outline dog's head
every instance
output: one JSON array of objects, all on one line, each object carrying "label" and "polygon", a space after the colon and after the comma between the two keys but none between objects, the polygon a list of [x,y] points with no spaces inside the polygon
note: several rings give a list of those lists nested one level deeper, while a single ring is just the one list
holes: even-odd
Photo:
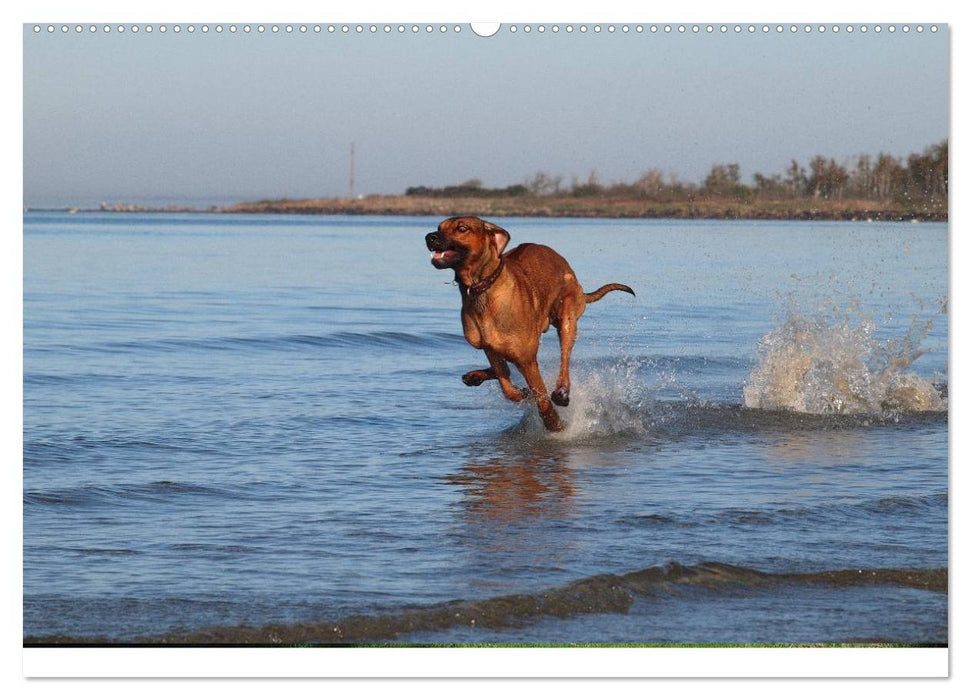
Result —
[{"label": "dog's head", "polygon": [[439,269],[474,270],[481,268],[491,258],[499,259],[511,236],[501,227],[473,216],[451,217],[440,223],[437,230],[426,235],[426,244],[431,253],[431,264]]}]

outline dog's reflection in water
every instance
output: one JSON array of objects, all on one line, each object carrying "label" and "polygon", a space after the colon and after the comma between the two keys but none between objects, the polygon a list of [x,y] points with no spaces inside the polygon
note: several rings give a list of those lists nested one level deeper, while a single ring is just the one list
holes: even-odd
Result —
[{"label": "dog's reflection in water", "polygon": [[573,510],[576,491],[575,476],[564,459],[552,455],[535,456],[492,458],[479,463],[470,463],[446,480],[462,489],[467,518],[473,520],[487,520],[497,524],[509,524],[528,520],[567,517]]}]

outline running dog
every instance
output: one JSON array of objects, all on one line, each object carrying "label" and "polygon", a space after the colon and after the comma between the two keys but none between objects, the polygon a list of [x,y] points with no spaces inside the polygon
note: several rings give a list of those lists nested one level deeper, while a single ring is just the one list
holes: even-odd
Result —
[{"label": "running dog", "polygon": [[[635,295],[631,287],[616,283],[607,284],[590,293],[585,294],[567,260],[545,245],[524,243],[503,254],[511,235],[501,227],[476,217],[465,216],[446,219],[425,238],[433,266],[439,269],[453,269],[462,297],[462,322],[465,339],[475,348],[484,350],[490,367],[468,372],[461,378],[467,386],[477,386],[488,380],[497,379],[507,400],[518,402],[532,396],[547,431],[561,431],[564,425],[553,405],[568,406],[570,391],[569,363],[577,332],[577,322],[588,304],[598,300],[611,291],[623,291]],[[540,337],[552,325],[557,329],[560,343],[560,366],[557,384],[551,395],[547,392],[537,362]],[[519,389],[510,381],[510,361],[526,379],[528,389]]]}]

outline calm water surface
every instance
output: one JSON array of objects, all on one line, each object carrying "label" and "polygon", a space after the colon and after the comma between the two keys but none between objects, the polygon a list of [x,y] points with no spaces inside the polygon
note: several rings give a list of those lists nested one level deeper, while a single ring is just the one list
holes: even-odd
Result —
[{"label": "calm water surface", "polygon": [[[615,293],[590,306],[580,323],[566,433],[545,435],[532,407],[506,403],[495,384],[466,388],[459,376],[487,363],[461,336],[458,289],[429,263],[422,237],[437,219],[27,213],[24,221],[24,636],[132,641],[145,638],[232,640],[239,628],[337,621],[350,641],[463,642],[807,642],[876,639],[925,643],[947,642],[947,591],[889,583],[832,586],[785,576],[866,569],[935,571],[947,566],[947,315],[947,228],[931,224],[631,221],[503,219],[515,242],[545,242],[565,255],[588,290],[614,280],[634,287],[637,298]],[[812,369],[812,412],[754,402],[744,392],[779,357]],[[477,622],[440,623],[435,614],[457,601],[481,611]],[[558,353],[554,334],[545,336],[539,361],[548,379],[555,376]],[[934,405],[890,401],[903,387],[933,393]],[[869,409],[846,411],[846,386],[867,394]],[[626,597],[592,585],[604,577],[619,577]],[[703,583],[677,574],[714,562]],[[356,637],[349,631],[362,614],[375,623]]]}]

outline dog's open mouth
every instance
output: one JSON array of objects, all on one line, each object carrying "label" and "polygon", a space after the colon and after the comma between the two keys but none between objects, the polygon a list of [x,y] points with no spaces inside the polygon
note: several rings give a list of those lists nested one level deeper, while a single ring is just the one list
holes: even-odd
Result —
[{"label": "dog's open mouth", "polygon": [[457,263],[461,257],[459,251],[452,249],[445,249],[438,251],[432,251],[431,256],[431,264],[437,268],[445,268],[450,267]]},{"label": "dog's open mouth", "polygon": [[439,269],[454,267],[460,262],[464,254],[462,250],[454,246],[443,236],[439,232],[434,232],[426,235],[426,244],[431,253],[431,261],[432,265]]}]

